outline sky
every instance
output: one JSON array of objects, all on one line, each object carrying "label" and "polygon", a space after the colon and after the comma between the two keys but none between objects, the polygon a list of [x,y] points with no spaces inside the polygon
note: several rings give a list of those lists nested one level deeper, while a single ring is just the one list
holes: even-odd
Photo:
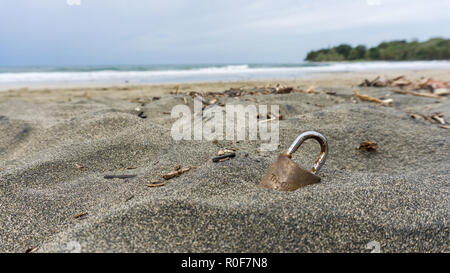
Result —
[{"label": "sky", "polygon": [[434,37],[450,38],[450,0],[295,0],[238,0],[163,0],[0,0],[0,66],[85,65],[152,64],[277,63],[300,63],[309,51],[345,43],[353,45],[363,44],[370,47],[384,41],[396,39],[417,39],[421,41]]}]

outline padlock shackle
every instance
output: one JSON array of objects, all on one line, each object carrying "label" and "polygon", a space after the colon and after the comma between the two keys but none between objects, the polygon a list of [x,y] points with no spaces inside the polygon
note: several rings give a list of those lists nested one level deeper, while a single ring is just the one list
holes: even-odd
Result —
[{"label": "padlock shackle", "polygon": [[327,156],[328,150],[328,146],[327,139],[321,134],[317,132],[313,131],[307,131],[298,136],[289,148],[284,154],[290,158],[291,158],[293,153],[297,151],[297,150],[305,140],[312,138],[318,141],[321,147],[321,151],[319,156],[317,160],[316,160],[314,164],[311,172],[315,174],[318,172],[325,162]]}]

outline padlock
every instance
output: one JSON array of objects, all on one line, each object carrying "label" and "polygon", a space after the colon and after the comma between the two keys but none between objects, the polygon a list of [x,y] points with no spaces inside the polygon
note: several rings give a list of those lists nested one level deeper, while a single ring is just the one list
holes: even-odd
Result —
[{"label": "padlock", "polygon": [[[298,136],[286,152],[279,155],[277,159],[268,170],[257,187],[275,189],[281,191],[293,191],[303,186],[320,182],[321,178],[316,175],[325,162],[328,151],[328,144],[326,138],[320,133],[313,131],[307,131]],[[311,138],[316,140],[320,143],[321,151],[319,156],[314,164],[311,172],[299,166],[291,159],[292,155],[304,141]]]}]

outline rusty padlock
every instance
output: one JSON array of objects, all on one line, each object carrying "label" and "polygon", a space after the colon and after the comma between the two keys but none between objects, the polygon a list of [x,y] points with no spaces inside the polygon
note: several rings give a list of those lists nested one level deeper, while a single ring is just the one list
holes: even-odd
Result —
[{"label": "rusty padlock", "polygon": [[[274,189],[282,191],[293,191],[299,188],[310,184],[319,183],[321,179],[316,175],[317,173],[325,162],[328,151],[328,146],[326,138],[320,133],[313,131],[307,131],[298,136],[286,152],[279,155],[277,159],[268,170],[257,187]],[[292,155],[306,139],[310,139],[311,137],[320,143],[321,149],[320,154],[313,167],[311,172],[299,166],[293,161],[291,159]]]}]

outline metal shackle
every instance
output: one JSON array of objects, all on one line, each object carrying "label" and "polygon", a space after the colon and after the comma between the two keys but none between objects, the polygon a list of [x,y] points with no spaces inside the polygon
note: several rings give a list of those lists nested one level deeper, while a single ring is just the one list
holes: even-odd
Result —
[{"label": "metal shackle", "polygon": [[285,153],[287,157],[291,158],[293,153],[298,149],[305,140],[312,138],[318,141],[321,147],[321,151],[319,156],[317,160],[316,160],[314,164],[311,172],[315,174],[318,172],[325,162],[327,156],[328,150],[328,146],[327,139],[321,134],[317,132],[313,131],[307,131],[298,136],[289,148]]}]

